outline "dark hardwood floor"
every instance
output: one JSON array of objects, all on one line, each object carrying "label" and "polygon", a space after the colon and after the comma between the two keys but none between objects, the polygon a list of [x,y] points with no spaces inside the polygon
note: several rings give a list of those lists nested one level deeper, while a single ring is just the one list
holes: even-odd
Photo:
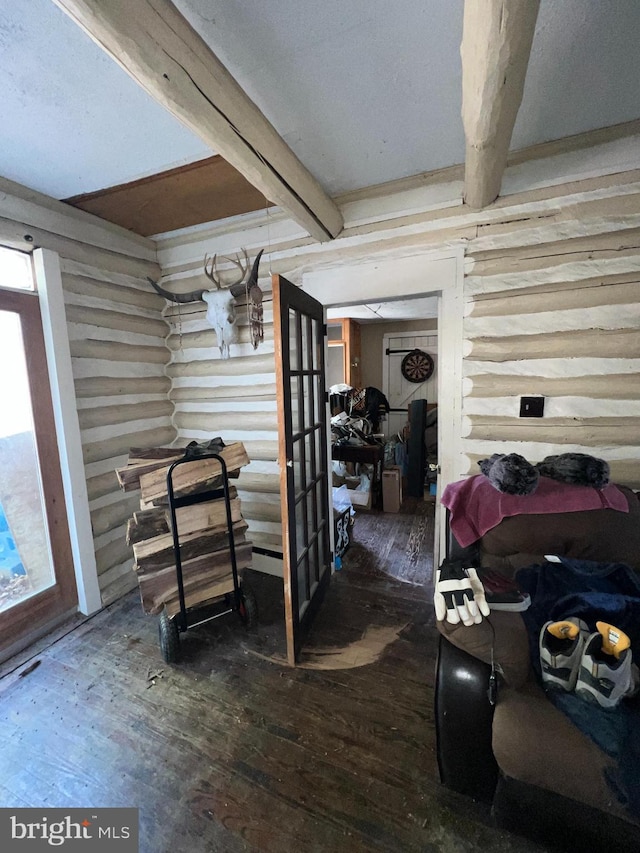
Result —
[{"label": "dark hardwood floor", "polygon": [[[358,536],[331,584],[299,669],[284,665],[281,580],[248,571],[262,610],[259,627],[247,633],[233,615],[190,632],[183,640],[184,660],[174,667],[162,664],[157,641],[157,619],[145,616],[134,592],[38,653],[39,666],[23,676],[27,663],[1,678],[0,806],[136,806],[140,808],[141,852],[146,853],[198,853],[202,851],[280,853],[351,851],[419,851],[423,853],[471,853],[478,851],[537,851],[541,848],[493,828],[484,808],[439,786],[434,748],[433,685],[437,633],[433,627],[431,597],[427,588],[402,583],[379,570],[380,548]],[[419,549],[427,559],[429,547],[422,538]]]},{"label": "dark hardwood floor", "polygon": [[398,513],[386,513],[378,511],[357,514],[353,531],[353,540],[361,547],[351,554],[349,565],[365,571],[377,570],[405,582],[422,586],[429,586],[432,580],[435,502],[431,499],[405,498]]}]

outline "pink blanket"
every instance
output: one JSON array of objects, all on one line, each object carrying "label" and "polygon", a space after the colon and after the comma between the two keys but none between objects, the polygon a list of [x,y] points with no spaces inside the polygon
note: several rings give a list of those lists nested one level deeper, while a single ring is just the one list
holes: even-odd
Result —
[{"label": "pink blanket", "polygon": [[623,512],[629,512],[626,496],[614,485],[610,484],[600,490],[586,486],[578,486],[561,483],[546,477],[540,477],[538,486],[534,494],[523,496],[504,494],[495,489],[484,475],[476,475],[449,485],[443,491],[441,502],[450,512],[451,529],[460,545],[464,547],[479,539],[483,534],[501,522],[503,518],[523,514],[538,514],[570,512],[608,508]]}]

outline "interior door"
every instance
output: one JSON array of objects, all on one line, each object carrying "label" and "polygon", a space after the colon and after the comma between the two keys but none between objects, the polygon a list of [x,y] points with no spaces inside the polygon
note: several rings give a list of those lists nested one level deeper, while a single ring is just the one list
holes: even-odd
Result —
[{"label": "interior door", "polygon": [[[390,437],[401,431],[406,423],[409,403],[417,399],[427,399],[429,404],[438,403],[437,387],[438,377],[438,339],[437,330],[427,332],[411,332],[405,335],[399,334],[385,335],[385,361],[383,367],[383,390],[391,408],[385,426],[386,436]],[[401,366],[403,360],[415,347],[431,355],[436,366],[431,378],[421,383],[410,382],[402,376]]]},{"label": "interior door", "polygon": [[325,395],[323,310],[321,304],[281,276],[274,275],[272,279],[279,439],[279,457],[283,514],[283,563],[288,663],[295,665],[306,634],[321,602],[330,577],[327,423]]},{"label": "interior door", "polygon": [[4,657],[71,609],[78,602],[68,530],[38,297],[34,292],[0,290],[0,388],[2,392],[0,411],[0,658]]}]

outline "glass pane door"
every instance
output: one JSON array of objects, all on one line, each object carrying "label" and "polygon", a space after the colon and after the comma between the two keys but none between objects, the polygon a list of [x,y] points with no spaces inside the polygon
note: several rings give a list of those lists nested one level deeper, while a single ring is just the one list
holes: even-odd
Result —
[{"label": "glass pane door", "polygon": [[39,463],[36,445],[31,397],[20,315],[10,311],[0,311],[0,458],[0,613],[53,585],[55,581],[44,507]]},{"label": "glass pane door", "polygon": [[28,278],[31,263],[7,264],[7,249],[0,256],[0,658],[4,660],[43,634],[60,619],[74,611],[78,599],[61,470],[39,298]]},{"label": "glass pane door", "polygon": [[281,276],[273,276],[274,329],[278,406],[279,450],[283,507],[283,567],[288,660],[295,663],[306,634],[320,605],[330,578],[328,477],[324,361],[323,306]]}]

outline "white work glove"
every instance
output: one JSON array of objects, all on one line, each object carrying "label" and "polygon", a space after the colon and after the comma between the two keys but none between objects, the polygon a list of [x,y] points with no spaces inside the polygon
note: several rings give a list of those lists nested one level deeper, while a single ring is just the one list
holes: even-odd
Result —
[{"label": "white work glove", "polygon": [[484,589],[475,569],[471,567],[466,568],[462,561],[456,561],[444,560],[437,572],[434,596],[434,605],[437,620],[457,624],[461,622],[466,626],[478,624],[482,621],[483,616],[489,616],[490,609],[486,601]]}]

